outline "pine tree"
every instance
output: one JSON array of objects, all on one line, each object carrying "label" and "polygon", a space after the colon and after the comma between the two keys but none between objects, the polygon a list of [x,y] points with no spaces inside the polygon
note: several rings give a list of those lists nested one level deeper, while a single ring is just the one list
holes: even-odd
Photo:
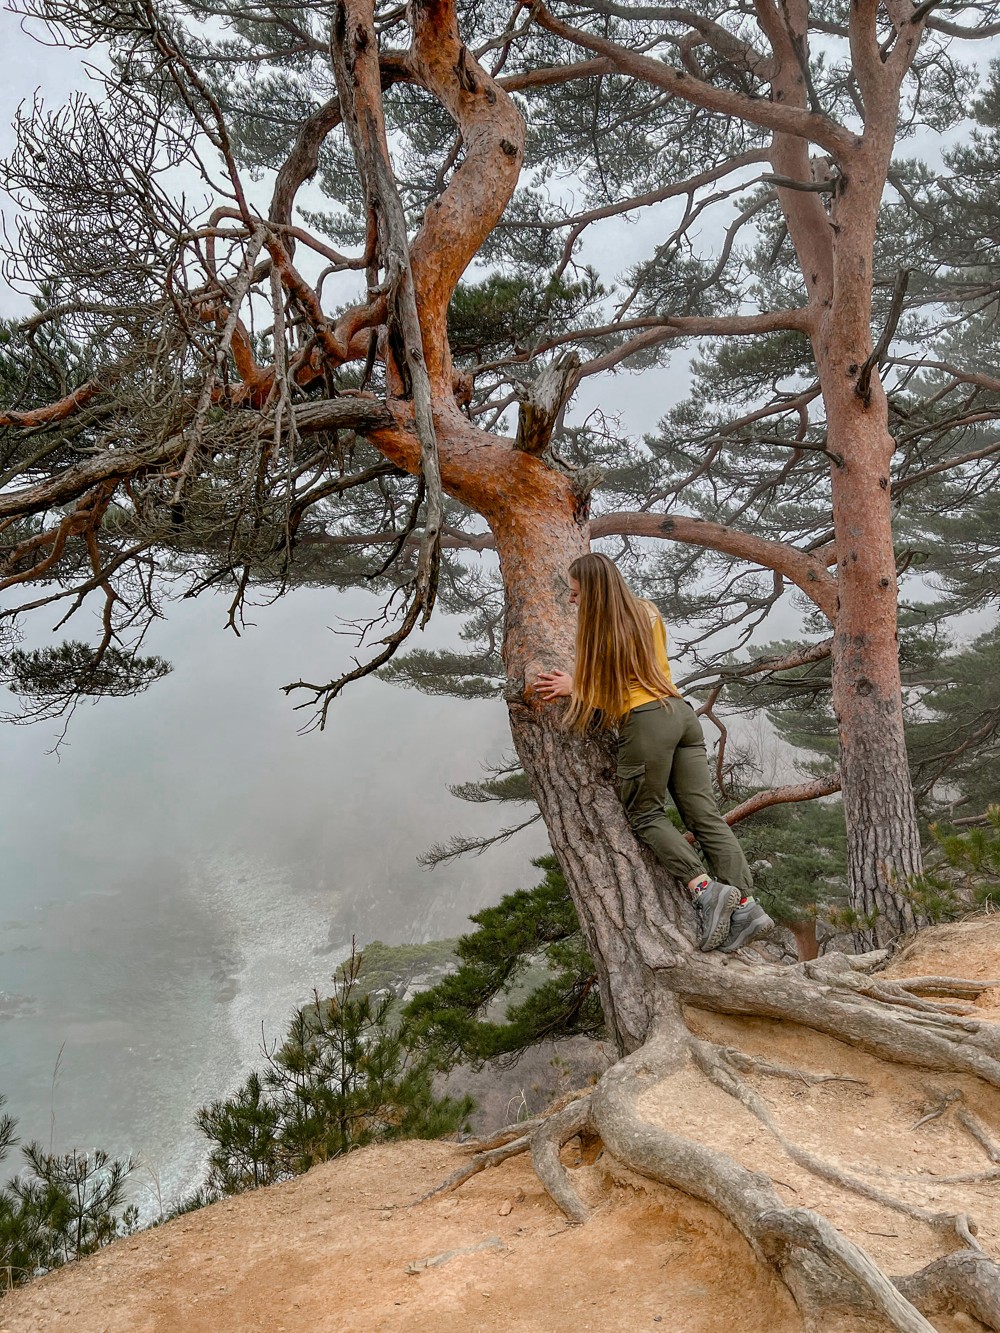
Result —
[{"label": "pine tree", "polygon": [[332,996],[315,999],[296,1012],[282,1042],[266,1048],[264,1070],[252,1072],[236,1093],[200,1109],[197,1125],[212,1143],[205,1197],[232,1194],[287,1178],[365,1144],[406,1138],[439,1137],[462,1126],[471,1110],[471,1100],[434,1094],[433,1067],[427,1053],[408,1043],[392,1013],[394,995],[369,993],[361,979],[364,954],[355,950],[337,972]]},{"label": "pine tree", "polygon": [[[138,1209],[133,1203],[124,1207],[126,1179],[134,1168],[133,1159],[116,1159],[100,1149],[87,1154],[76,1150],[61,1154],[46,1151],[36,1142],[21,1149],[27,1168],[0,1188],[0,1290],[21,1284],[46,1271],[88,1255],[120,1235],[132,1232],[138,1226]],[[9,1115],[0,1116],[0,1164],[17,1143],[15,1123]],[[0,1109],[6,1100],[0,1094]]]},{"label": "pine tree", "polygon": [[[641,1126],[638,1083],[696,1067],[723,1082],[721,1050],[689,1031],[685,1015],[699,1006],[810,1024],[880,1055],[1000,1083],[989,1035],[941,1009],[933,1033],[905,1018],[908,994],[766,963],[726,971],[695,948],[690,904],[638,849],[614,792],[610,744],[568,734],[531,688],[541,668],[571,666],[573,638],[566,568],[597,539],[644,551],[645,578],[681,609],[710,611],[687,637],[694,650],[728,627],[743,649],[791,588],[813,608],[803,640],[784,661],[746,664],[775,678],[828,656],[838,773],[770,794],[775,802],[842,788],[850,902],[867,962],[921,922],[905,886],[921,870],[919,821],[909,773],[897,635],[900,581],[922,556],[919,535],[969,506],[974,529],[993,475],[1000,388],[995,366],[997,70],[980,73],[973,52],[996,31],[995,4],[952,12],[931,4],[870,3],[678,9],[596,0],[510,6],[495,0],[344,0],[282,12],[232,3],[86,7],[73,0],[22,0],[53,38],[108,52],[102,98],[24,112],[2,182],[24,209],[7,269],[44,296],[43,309],[10,331],[4,354],[19,387],[0,419],[0,586],[19,590],[6,618],[93,595],[101,609],[102,648],[140,635],[179,566],[192,593],[226,586],[234,629],[255,586],[284,590],[295,578],[341,586],[371,575],[397,613],[372,655],[341,678],[288,684],[319,727],[351,681],[390,662],[443,596],[462,614],[480,688],[501,685],[521,766],[551,836],[596,973],[606,1027],[626,1061],[567,1117],[577,1129],[591,1119],[622,1158],[723,1207],[757,1253],[775,1258],[809,1321],[846,1268],[859,1285],[850,1308],[895,1309],[897,1327],[919,1327],[915,1310],[856,1247],[806,1208],[789,1209],[764,1179],[699,1145],[697,1154]],[[573,420],[569,403],[580,382],[627,366],[654,372],[680,347],[698,356],[692,393],[648,445],[624,441],[608,419]],[[656,243],[622,273],[587,271],[602,228],[632,214],[653,217]],[[952,578],[956,596],[992,595],[995,537]],[[60,364],[26,375],[45,325],[80,365],[62,386]],[[212,202],[202,214],[171,194],[169,171],[180,164],[199,172]],[[961,147],[930,168],[907,150],[918,125]],[[915,1300],[939,1279],[968,1305],[969,1274],[952,1266],[907,1280]],[[586,1210],[549,1160],[550,1186],[577,1219]]]},{"label": "pine tree", "polygon": [[411,999],[403,1009],[402,1018],[410,1041],[428,1049],[437,1065],[446,1070],[461,1062],[477,1068],[489,1060],[501,1067],[516,1060],[529,1046],[544,1039],[576,1035],[603,1036],[604,1026],[594,965],[589,955],[569,891],[556,859],[550,855],[532,862],[545,873],[538,886],[506,895],[497,906],[484,909],[470,917],[477,929],[456,941],[457,969]]}]

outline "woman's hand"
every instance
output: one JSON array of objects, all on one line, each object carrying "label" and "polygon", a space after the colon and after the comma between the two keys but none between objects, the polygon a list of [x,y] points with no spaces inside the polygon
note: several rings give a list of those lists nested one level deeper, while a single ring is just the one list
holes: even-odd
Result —
[{"label": "woman's hand", "polygon": [[565,672],[556,670],[551,672],[540,673],[535,681],[534,688],[537,694],[545,701],[551,701],[557,698],[571,696],[573,688],[573,677]]}]

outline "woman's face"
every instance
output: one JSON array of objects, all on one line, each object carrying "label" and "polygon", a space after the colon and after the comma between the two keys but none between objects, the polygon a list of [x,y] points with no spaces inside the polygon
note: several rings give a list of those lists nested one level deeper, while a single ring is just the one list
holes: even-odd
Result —
[{"label": "woman's face", "polygon": [[569,601],[571,606],[579,606],[580,586],[579,582],[574,576],[569,575]]}]

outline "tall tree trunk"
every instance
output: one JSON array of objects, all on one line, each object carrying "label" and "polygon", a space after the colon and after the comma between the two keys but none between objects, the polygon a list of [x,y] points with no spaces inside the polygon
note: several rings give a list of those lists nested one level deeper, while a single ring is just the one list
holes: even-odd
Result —
[{"label": "tall tree trunk", "polygon": [[862,361],[857,350],[833,347],[827,378],[835,387],[824,392],[829,416],[829,448],[842,461],[832,464],[833,515],[838,566],[838,602],[832,653],[833,705],[838,724],[851,906],[858,916],[855,929],[861,947],[882,946],[913,930],[918,922],[905,895],[906,878],[921,871],[920,843],[905,744],[897,627],[897,582],[893,547],[889,474],[893,443],[888,431],[885,396],[875,381],[869,402],[853,388]]},{"label": "tall tree trunk", "polygon": [[[875,362],[871,324],[874,244],[881,198],[894,145],[900,83],[913,50],[913,39],[901,43],[888,68],[877,43],[873,10],[852,11],[852,46],[871,57],[863,71],[865,134],[839,155],[838,174],[827,211],[815,192],[778,191],[815,317],[812,341],[827,417],[832,479],[833,518],[838,566],[838,598],[832,649],[833,703],[839,730],[841,778],[847,833],[850,902],[857,916],[856,937],[861,948],[888,943],[915,927],[912,909],[900,891],[906,876],[920,872],[920,848],[904,736],[897,635],[896,574],[892,538],[889,468],[894,446],[888,427],[888,407]],[[784,50],[784,61],[772,87],[775,98],[806,108],[807,98],[799,61],[787,44],[792,34],[775,21],[767,32],[777,52]],[[772,162],[778,172],[806,183],[814,176],[805,139],[776,134],[772,146]],[[805,14],[796,10],[800,41],[805,41]]]}]

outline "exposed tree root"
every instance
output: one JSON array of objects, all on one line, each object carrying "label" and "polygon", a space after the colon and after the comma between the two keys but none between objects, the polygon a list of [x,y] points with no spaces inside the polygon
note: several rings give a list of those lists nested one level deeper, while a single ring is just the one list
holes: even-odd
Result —
[{"label": "exposed tree root", "polygon": [[[725,1154],[651,1125],[636,1107],[642,1092],[683,1069],[692,1044],[675,1025],[659,1030],[647,1045],[606,1072],[592,1098],[592,1121],[609,1151],[620,1161],[640,1174],[682,1190],[717,1207],[741,1232],[761,1260],[775,1264],[808,1322],[830,1303],[876,1307],[899,1333],[928,1333],[933,1327],[884,1275],[867,1253],[812,1210],[785,1206],[768,1177],[749,1170]],[[844,1277],[853,1280],[845,1291]]]},{"label": "exposed tree root", "polygon": [[975,1231],[966,1214],[933,1213],[908,1203],[853,1176],[789,1139],[778,1126],[761,1096],[727,1068],[716,1047],[703,1041],[692,1039],[690,1048],[695,1061],[712,1082],[739,1101],[764,1125],[793,1161],[820,1178],[934,1228],[952,1233],[977,1250],[982,1249],[973,1238]]},{"label": "exposed tree root", "polygon": [[590,1211],[580,1198],[559,1156],[561,1147],[584,1130],[590,1123],[590,1097],[573,1102],[554,1115],[535,1131],[531,1137],[531,1153],[533,1167],[549,1195],[571,1221],[578,1223],[586,1222]]},{"label": "exposed tree root", "polygon": [[977,1006],[966,999],[923,999],[914,990],[889,979],[876,976],[857,976],[857,970],[842,966],[846,955],[828,955],[822,960],[823,966],[817,966],[819,960],[803,962],[802,970],[807,977],[823,980],[836,978],[841,987],[890,1005],[898,1005],[920,1014],[954,1013],[958,1014],[979,1013]]},{"label": "exposed tree root", "polygon": [[1000,1147],[976,1118],[967,1108],[959,1107],[956,1111],[956,1119],[985,1151],[990,1161],[994,1163],[1000,1163]]},{"label": "exposed tree root", "polygon": [[890,1062],[946,1072],[970,1074],[995,1087],[1000,1087],[1000,1027],[989,1022],[961,1017],[942,1010],[922,1011],[887,1001],[897,983],[885,981],[886,995],[867,993],[846,956],[828,955],[822,960],[791,967],[758,964],[754,966],[705,954],[685,953],[674,957],[662,973],[666,987],[682,1000],[715,1012],[788,1020],[846,1042]]},{"label": "exposed tree root", "polygon": [[513,1157],[530,1150],[530,1136],[524,1135],[496,1148],[476,1153],[463,1165],[438,1185],[417,1199],[411,1206],[422,1204],[432,1198],[452,1191],[483,1170],[496,1166]]},{"label": "exposed tree root", "polygon": [[[692,1035],[683,1016],[684,1003],[721,1013],[788,1020],[846,1042],[890,1062],[975,1077],[1000,1088],[1000,1032],[995,1025],[967,1016],[967,999],[992,985],[939,977],[910,978],[902,982],[871,975],[887,956],[880,950],[861,958],[827,957],[791,967],[690,954],[675,956],[661,973],[658,1018],[647,1044],[609,1069],[594,1090],[552,1107],[546,1115],[502,1131],[425,1199],[456,1187],[478,1172],[528,1150],[542,1185],[569,1219],[582,1223],[589,1213],[560,1158],[560,1148],[587,1129],[599,1136],[610,1156],[626,1168],[713,1205],[739,1230],[760,1260],[776,1268],[812,1330],[832,1308],[858,1318],[878,1312],[897,1333],[933,1333],[927,1315],[958,1308],[1000,1333],[1000,1268],[978,1245],[975,1225],[965,1212],[938,1212],[911,1203],[821,1157],[786,1136],[762,1095],[740,1075],[790,1079],[807,1085],[866,1082],[843,1074],[803,1071]],[[797,1165],[832,1184],[954,1238],[962,1248],[911,1275],[891,1280],[865,1251],[814,1210],[785,1204],[769,1177],[741,1165],[729,1155],[646,1120],[638,1108],[644,1092],[689,1070],[692,1065],[749,1111]],[[948,1090],[914,1128],[951,1111],[993,1162],[1000,1162],[1000,1147],[962,1103],[959,1090]],[[1000,1168],[948,1177],[893,1174],[858,1164],[862,1174],[926,1185],[1000,1180]]]},{"label": "exposed tree root", "polygon": [[1000,987],[1000,979],[986,980],[977,980],[939,976],[898,977],[893,984],[917,994],[950,996],[956,998],[974,998],[988,990]]},{"label": "exposed tree root", "polygon": [[940,1258],[911,1276],[894,1278],[894,1284],[910,1302],[931,1316],[958,1308],[971,1315],[991,1330],[1000,1330],[1000,1268],[985,1256],[970,1250],[957,1252]]},{"label": "exposed tree root", "polygon": [[935,1175],[931,1178],[924,1174],[897,1172],[888,1172],[880,1168],[869,1167],[863,1168],[867,1174],[899,1182],[940,1185],[970,1183],[980,1184],[991,1183],[996,1180],[1000,1180],[1000,1168],[995,1168],[980,1172],[967,1172],[948,1175]]},{"label": "exposed tree root", "polygon": [[468,1141],[466,1145],[470,1151],[478,1153],[485,1152],[505,1145],[516,1139],[523,1138],[530,1135],[537,1127],[543,1123],[546,1117],[552,1111],[547,1111],[541,1115],[531,1118],[525,1121],[510,1124],[496,1131],[486,1139]]},{"label": "exposed tree root", "polygon": [[778,1065],[730,1047],[720,1047],[717,1048],[719,1055],[735,1068],[746,1073],[757,1073],[768,1076],[785,1078],[809,1086],[837,1082],[865,1086],[865,1080],[850,1076],[831,1073],[811,1073],[794,1067]]},{"label": "exposed tree root", "polygon": [[911,1132],[934,1120],[942,1117],[953,1103],[961,1098],[961,1091],[956,1088],[940,1095],[938,1105],[918,1119],[911,1128]]},{"label": "exposed tree root", "polygon": [[[440,1195],[453,1191],[482,1171],[499,1165],[513,1157],[530,1151],[536,1171],[542,1176],[536,1153],[547,1163],[545,1144],[555,1142],[556,1167],[565,1175],[564,1169],[558,1159],[559,1148],[586,1128],[588,1121],[587,1109],[591,1090],[587,1088],[565,1093],[550,1105],[541,1115],[503,1127],[488,1138],[471,1143],[473,1154],[467,1162],[439,1184],[416,1200],[411,1206],[416,1206]],[[583,1209],[581,1217],[563,1208],[574,1221],[584,1221],[588,1212],[570,1185],[568,1175],[565,1179],[566,1198],[572,1208]],[[543,1177],[547,1189],[559,1206],[564,1206]],[[558,1173],[554,1169],[548,1173],[558,1189]],[[559,1139],[564,1124],[572,1127]]]}]

